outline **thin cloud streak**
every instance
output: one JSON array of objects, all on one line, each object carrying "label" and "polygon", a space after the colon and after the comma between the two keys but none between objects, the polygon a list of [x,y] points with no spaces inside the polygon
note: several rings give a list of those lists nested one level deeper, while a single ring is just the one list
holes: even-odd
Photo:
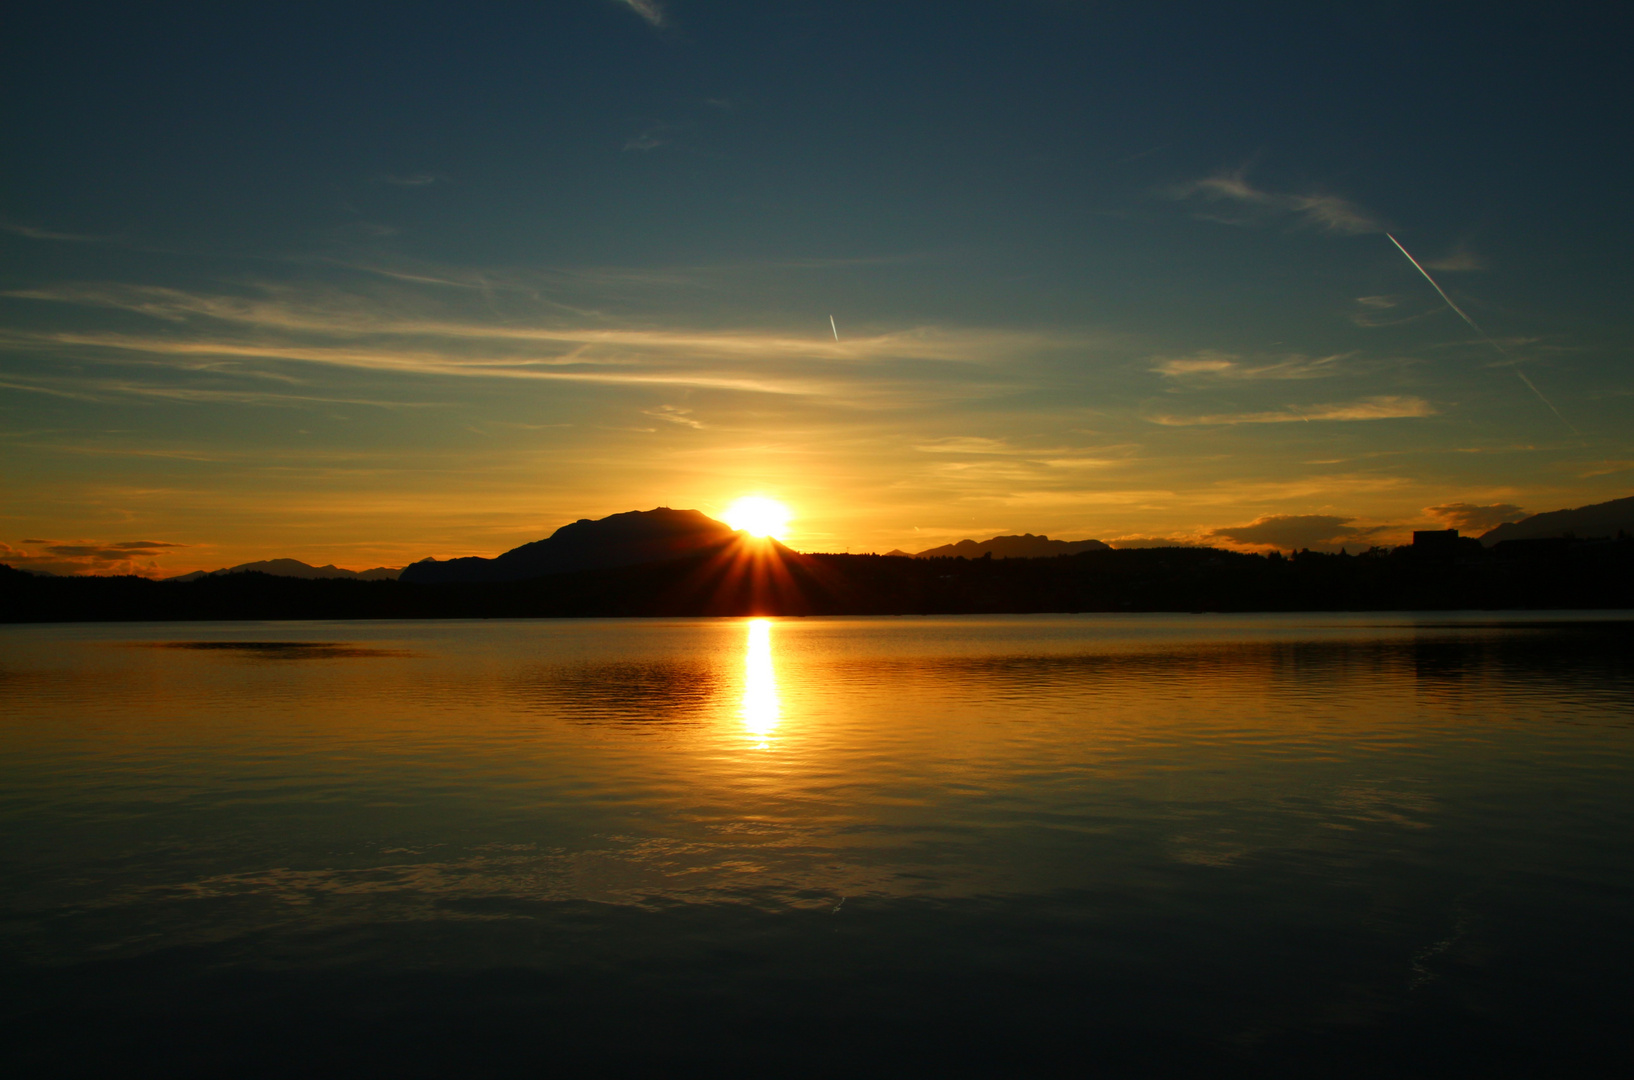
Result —
[{"label": "thin cloud streak", "polygon": [[1001,331],[946,331],[930,326],[836,342],[822,337],[759,332],[703,332],[679,330],[608,329],[578,326],[513,326],[455,321],[395,318],[360,310],[355,297],[339,293],[339,299],[353,302],[349,309],[336,311],[334,295],[300,305],[189,293],[161,287],[101,286],[15,290],[0,294],[14,298],[67,303],[125,311],[181,324],[195,315],[263,330],[495,341],[662,350],[688,349],[761,358],[780,356],[841,361],[892,359],[982,363],[996,358],[994,354],[1050,346],[1081,346],[1089,343],[1057,335]]},{"label": "thin cloud streak", "polygon": [[165,386],[131,381],[99,378],[83,378],[72,380],[76,390],[64,390],[50,384],[70,381],[59,378],[33,381],[0,381],[0,387],[39,393],[92,403],[105,404],[118,397],[137,396],[188,402],[214,402],[301,407],[316,405],[357,405],[391,409],[445,408],[445,403],[281,393],[255,390],[235,390],[205,387]]},{"label": "thin cloud streak", "polygon": [[1504,523],[1518,521],[1527,516],[1527,512],[1517,505],[1509,503],[1475,504],[1464,502],[1457,502],[1425,507],[1423,513],[1440,520],[1448,526],[1466,530],[1484,532]]},{"label": "thin cloud streak", "polygon": [[[504,379],[624,386],[717,390],[810,399],[853,408],[922,407],[928,403],[970,400],[1016,390],[1016,383],[979,379],[947,379],[945,369],[911,364],[906,370],[862,369],[843,364],[823,373],[809,360],[792,369],[768,361],[776,357],[737,357],[735,362],[754,365],[750,370],[734,370],[730,356],[712,360],[706,351],[679,351],[668,354],[591,358],[584,355],[475,357],[433,351],[363,346],[266,345],[229,341],[189,340],[114,334],[57,333],[0,336],[0,345],[25,348],[100,349],[156,358],[154,362],[194,372],[249,377],[278,377],[277,372],[234,366],[233,361],[289,362],[415,376]],[[113,385],[84,377],[67,383],[74,388],[140,393],[136,384]],[[297,400],[297,396],[251,391],[244,398]],[[37,382],[25,387],[52,393]],[[176,392],[159,387],[153,397]]]},{"label": "thin cloud streak", "polygon": [[662,405],[654,409],[641,410],[644,415],[680,426],[690,427],[695,430],[701,430],[708,426],[691,415],[692,410],[670,405]]},{"label": "thin cloud streak", "polygon": [[1187,356],[1157,359],[1151,371],[1167,378],[1181,380],[1225,379],[1230,380],[1297,380],[1329,377],[1341,374],[1340,363],[1354,354],[1345,353],[1315,358],[1295,354],[1278,361],[1246,363],[1236,354],[1204,351]]},{"label": "thin cloud streak", "polygon": [[1440,259],[1428,261],[1425,264],[1428,268],[1444,272],[1462,272],[1481,271],[1487,268],[1483,260],[1468,250],[1461,248]]},{"label": "thin cloud streak", "polygon": [[73,243],[105,243],[115,239],[114,237],[60,232],[9,222],[0,222],[0,230],[31,239]]},{"label": "thin cloud streak", "polygon": [[1223,540],[1236,545],[1259,548],[1285,548],[1336,547],[1367,542],[1381,533],[1390,530],[1390,526],[1361,527],[1352,525],[1353,517],[1330,515],[1268,515],[1244,525],[1211,529],[1207,535],[1210,540]]},{"label": "thin cloud streak", "polygon": [[619,0],[651,25],[655,27],[663,25],[665,20],[663,11],[655,0]]},{"label": "thin cloud streak", "polygon": [[221,342],[184,342],[113,335],[40,334],[40,340],[61,344],[125,350],[149,355],[178,357],[227,356],[269,360],[289,360],[357,369],[423,375],[522,379],[595,383],[698,387],[795,396],[830,396],[852,388],[800,379],[780,381],[723,373],[560,370],[562,364],[575,362],[558,358],[498,360],[450,358],[437,354],[338,348],[260,346]]},{"label": "thin cloud streak", "polygon": [[1236,209],[1236,215],[1201,214],[1197,216],[1229,224],[1248,225],[1279,219],[1293,219],[1297,224],[1346,235],[1357,235],[1383,232],[1383,226],[1366,210],[1340,196],[1324,193],[1295,194],[1274,192],[1254,187],[1247,179],[1244,171],[1226,172],[1172,188],[1170,194],[1178,200],[1198,200],[1212,204],[1225,204]]},{"label": "thin cloud streak", "polygon": [[[1025,389],[1026,381],[1012,361],[1101,345],[1094,336],[924,327],[834,341],[832,337],[761,330],[734,331],[587,326],[584,319],[568,323],[496,324],[462,316],[427,318],[415,296],[374,297],[333,289],[295,291],[261,286],[261,297],[202,293],[159,287],[99,284],[32,288],[8,293],[15,298],[100,308],[158,320],[164,326],[150,331],[18,331],[0,334],[0,351],[25,352],[53,349],[111,364],[118,353],[200,373],[290,380],[288,364],[313,364],[402,375],[526,380],[725,391],[817,400],[852,408],[922,408],[934,402],[970,401]],[[76,378],[64,390],[94,387]],[[125,385],[112,392],[139,392]]]},{"label": "thin cloud streak", "polygon": [[1273,411],[1195,416],[1159,415],[1146,418],[1152,422],[1166,426],[1195,426],[1279,423],[1307,421],[1357,421],[1425,417],[1438,414],[1436,409],[1423,399],[1404,396],[1379,396],[1353,402],[1321,404]]},{"label": "thin cloud streak", "polygon": [[98,574],[154,574],[159,568],[156,559],[188,545],[157,541],[100,542],[96,541],[63,541],[44,539],[23,539],[28,548],[17,548],[0,541],[0,562],[23,569],[57,575]]}]

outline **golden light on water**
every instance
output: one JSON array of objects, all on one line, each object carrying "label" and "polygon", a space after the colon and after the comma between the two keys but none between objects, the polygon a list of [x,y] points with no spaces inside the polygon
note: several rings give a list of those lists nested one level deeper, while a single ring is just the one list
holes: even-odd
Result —
[{"label": "golden light on water", "polygon": [[759,747],[765,749],[767,739],[777,726],[780,718],[780,704],[771,644],[771,621],[762,617],[747,621],[748,634],[745,655],[745,673],[741,712],[745,728],[750,735],[761,740]]},{"label": "golden light on water", "polygon": [[769,537],[782,540],[792,517],[790,510],[782,503],[762,496],[752,495],[738,498],[723,514],[723,520],[734,529],[745,531],[756,537]]}]

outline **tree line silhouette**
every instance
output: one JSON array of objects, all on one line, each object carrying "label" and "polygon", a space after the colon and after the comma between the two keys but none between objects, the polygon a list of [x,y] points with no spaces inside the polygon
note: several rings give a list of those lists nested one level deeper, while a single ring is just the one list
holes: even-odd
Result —
[{"label": "tree line silhouette", "polygon": [[1353,555],[1310,552],[1261,555],[1207,548],[1096,550],[1050,558],[980,559],[797,553],[777,543],[739,537],[681,557],[637,565],[566,572],[507,582],[434,582],[288,578],[241,572],[186,581],[159,581],[132,576],[46,577],[0,566],[0,622],[129,620],[487,618],[666,616],[992,614],[1066,612],[1597,609],[1634,608],[1634,540],[1514,542],[1487,550],[1472,542],[1430,550],[1405,547]]}]

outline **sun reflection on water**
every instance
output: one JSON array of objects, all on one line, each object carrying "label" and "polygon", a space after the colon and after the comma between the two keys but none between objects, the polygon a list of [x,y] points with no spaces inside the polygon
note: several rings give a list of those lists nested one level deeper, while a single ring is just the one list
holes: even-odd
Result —
[{"label": "sun reflection on water", "polygon": [[757,748],[765,748],[770,744],[766,741],[778,725],[781,711],[771,644],[771,621],[764,618],[749,619],[745,658],[745,673],[741,712],[745,728],[751,736],[761,740]]}]

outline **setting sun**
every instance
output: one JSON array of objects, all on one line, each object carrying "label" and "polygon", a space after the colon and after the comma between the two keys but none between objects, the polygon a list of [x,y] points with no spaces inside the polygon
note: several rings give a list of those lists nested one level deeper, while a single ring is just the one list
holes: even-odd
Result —
[{"label": "setting sun", "polygon": [[744,496],[735,501],[723,514],[724,521],[734,529],[745,531],[757,537],[770,537],[783,540],[787,525],[792,516],[788,508],[779,502],[760,496]]}]

